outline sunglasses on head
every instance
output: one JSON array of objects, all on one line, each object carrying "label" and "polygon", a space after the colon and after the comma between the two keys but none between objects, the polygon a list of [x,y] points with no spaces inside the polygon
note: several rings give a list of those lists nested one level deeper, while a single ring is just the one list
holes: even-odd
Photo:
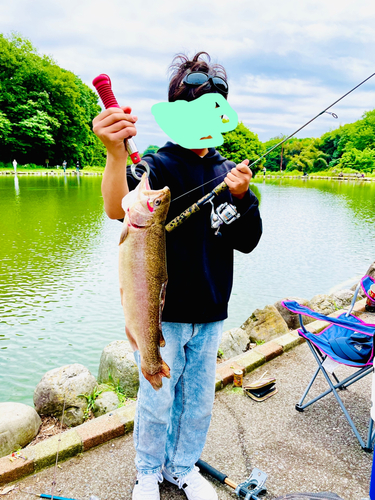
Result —
[{"label": "sunglasses on head", "polygon": [[209,82],[211,86],[215,88],[219,92],[225,96],[228,94],[228,84],[223,78],[216,76],[213,77],[204,72],[193,72],[186,75],[183,80],[183,83],[190,86],[199,86]]}]

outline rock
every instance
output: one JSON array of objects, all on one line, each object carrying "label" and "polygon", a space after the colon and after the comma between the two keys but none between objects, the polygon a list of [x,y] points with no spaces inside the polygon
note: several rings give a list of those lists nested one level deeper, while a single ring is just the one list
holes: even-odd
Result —
[{"label": "rock", "polygon": [[[300,323],[298,314],[293,313],[284,307],[280,304],[284,301],[295,301],[301,305],[305,306],[310,307],[310,303],[307,299],[303,299],[296,297],[288,297],[280,301],[276,302],[274,305],[286,323],[289,329],[294,330],[300,328]],[[305,325],[314,321],[314,319],[308,316],[303,316],[303,324]]]},{"label": "rock", "polygon": [[373,278],[375,278],[375,262],[373,262],[370,266],[365,274],[371,276]]},{"label": "rock", "polygon": [[41,420],[35,409],[30,406],[20,403],[5,402],[7,403],[0,403],[0,457],[5,456],[29,444],[38,433],[41,424]]},{"label": "rock", "polygon": [[98,417],[104,414],[114,410],[118,408],[119,403],[119,399],[116,393],[112,391],[103,392],[96,398],[93,410],[95,417]]},{"label": "rock", "polygon": [[78,395],[81,394],[91,394],[97,384],[95,377],[90,372],[87,368],[80,364],[73,364],[50,370],[44,375],[34,391],[34,405],[37,412],[41,415],[51,415],[61,419],[65,400],[65,407],[63,423],[69,426],[76,426],[84,423],[84,413],[88,406],[86,398]]},{"label": "rock", "polygon": [[[375,262],[373,262],[368,269],[364,275],[368,275],[372,277],[373,278],[375,278]],[[366,295],[363,291],[362,287],[360,287],[359,294],[359,296],[363,298],[367,296]],[[358,283],[357,283],[351,287],[351,290],[355,290]]]},{"label": "rock", "polygon": [[337,310],[334,299],[330,296],[326,294],[318,294],[311,299],[310,304],[310,308],[317,312],[325,315],[329,315]]},{"label": "rock", "polygon": [[123,340],[119,340],[111,343],[104,348],[101,356],[98,375],[98,379],[99,383],[117,383],[128,397],[136,397],[139,385],[139,380],[138,367],[134,358],[133,352],[128,341]]},{"label": "rock", "polygon": [[223,353],[223,357],[227,359],[238,355],[243,353],[247,348],[249,341],[249,337],[246,332],[246,331],[241,328],[234,328],[224,332],[222,338],[219,348]]},{"label": "rock", "polygon": [[[346,307],[350,306],[351,303],[354,295],[353,291],[349,289],[343,289],[335,292],[329,295],[329,296],[333,301],[336,306],[337,309],[342,309]],[[360,297],[357,297],[358,301]]]},{"label": "rock", "polygon": [[261,341],[268,341],[289,332],[288,326],[275,306],[269,305],[261,310],[257,309],[253,313],[240,327],[245,330],[249,338],[252,342]]}]

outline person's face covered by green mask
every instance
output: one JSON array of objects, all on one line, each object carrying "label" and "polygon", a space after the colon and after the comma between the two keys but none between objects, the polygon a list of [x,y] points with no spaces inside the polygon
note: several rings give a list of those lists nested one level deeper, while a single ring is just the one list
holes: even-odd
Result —
[{"label": "person's face covered by green mask", "polygon": [[223,96],[218,93],[207,93],[192,101],[178,100],[174,102],[164,102],[153,105],[151,110],[158,124],[165,133],[175,142],[181,146],[188,149],[197,149],[220,146],[224,141],[222,134],[235,129],[238,123],[238,115],[231,107]]}]

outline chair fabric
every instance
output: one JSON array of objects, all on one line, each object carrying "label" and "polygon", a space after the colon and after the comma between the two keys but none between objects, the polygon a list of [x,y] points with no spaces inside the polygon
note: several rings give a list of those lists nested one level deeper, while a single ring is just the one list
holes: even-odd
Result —
[{"label": "chair fabric", "polygon": [[[281,304],[290,311],[299,315],[300,326],[297,333],[305,338],[318,366],[299,403],[296,404],[296,410],[301,411],[331,393],[334,395],[362,448],[367,451],[371,451],[375,437],[373,430],[373,422],[370,418],[367,438],[366,442],[362,439],[343,402],[339,395],[338,390],[343,389],[356,382],[373,371],[375,324],[370,324],[351,314],[360,286],[362,287],[367,296],[370,287],[375,281],[371,276],[364,276],[358,285],[348,312],[341,314],[337,317],[328,316],[314,311],[306,306],[301,305],[294,301],[285,301]],[[337,363],[357,368],[355,372],[343,380],[339,380],[334,372],[330,376],[325,367],[325,361],[327,356]],[[330,388],[306,403],[303,403],[321,370]],[[306,315],[319,320],[327,321],[329,325],[317,334],[310,333],[303,324],[302,316]]]},{"label": "chair fabric", "polygon": [[346,359],[339,356],[332,348],[332,341],[338,338],[348,338],[352,337],[354,333],[359,333],[369,337],[369,339],[373,338],[375,331],[375,325],[368,324],[353,315],[346,316],[346,313],[342,313],[339,317],[336,318],[318,313],[305,306],[299,304],[295,301],[285,301],[281,304],[291,311],[297,314],[309,316],[318,320],[328,321],[331,324],[317,334],[310,333],[301,323],[301,327],[298,331],[300,335],[309,340],[321,350],[325,354],[338,363],[356,367],[361,367],[371,365],[374,355],[374,349],[373,344],[366,363]]}]

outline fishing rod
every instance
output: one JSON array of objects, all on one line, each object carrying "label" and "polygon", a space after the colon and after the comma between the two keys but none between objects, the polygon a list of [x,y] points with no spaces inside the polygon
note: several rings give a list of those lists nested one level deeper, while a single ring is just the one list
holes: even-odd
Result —
[{"label": "fishing rod", "polygon": [[[213,199],[228,188],[227,184],[223,181],[210,192],[188,208],[165,226],[166,232],[171,232],[179,226],[193,214],[199,211],[202,206],[209,202],[213,205]],[[327,107],[287,137],[274,146],[252,163],[248,165],[249,168],[253,166],[304,128],[320,116],[325,113],[331,114],[334,118],[338,118],[337,114],[327,111],[332,107],[375,75],[375,72]],[[231,213],[227,214],[228,206],[235,208],[231,205],[227,204],[223,209],[223,214],[217,214],[220,220],[225,223],[228,224],[234,221],[239,215],[237,213],[235,216]],[[186,195],[223,176],[227,175],[228,171],[193,189],[181,195],[173,200],[174,201]],[[211,222],[214,216],[215,215],[211,214]]]},{"label": "fishing rod", "polygon": [[37,493],[26,490],[20,488],[20,491],[29,494],[45,499],[54,500],[75,500],[75,499],[64,497],[54,495],[54,491],[56,486],[56,471],[58,462],[59,450],[60,445],[65,409],[66,393],[64,393],[63,407],[59,437],[57,445],[57,449],[54,470],[54,474],[52,484],[52,489],[51,494]]},{"label": "fishing rod", "polygon": [[[229,224],[236,220],[239,216],[234,206],[227,203],[223,204],[214,212],[213,199],[220,194],[228,189],[228,185],[223,181],[211,191],[188,208],[165,226],[166,232],[171,232],[179,226],[193,214],[199,211],[204,204],[208,203],[212,204],[211,222],[212,227],[217,229],[216,234],[219,234],[219,228],[222,223]],[[323,110],[291,134],[270,149],[256,160],[247,166],[250,168],[259,162],[274,150],[280,146],[324,113],[328,113],[335,118],[339,118],[336,114],[327,110],[332,107],[375,75],[375,72],[368,77]],[[112,91],[110,77],[105,74],[101,74],[93,80],[93,84],[97,91],[106,109],[110,107],[117,107],[121,109]],[[136,166],[143,166],[148,176],[150,172],[149,166],[146,161],[141,159],[137,148],[132,138],[125,139],[125,145],[132,160],[131,170],[132,174],[138,181],[142,178],[137,175],[135,168]],[[228,171],[200,185],[172,200],[173,202],[216,180],[228,174]]]},{"label": "fishing rod", "polygon": [[[119,108],[121,109],[113,93],[111,85],[111,81],[108,75],[104,74],[101,74],[95,78],[92,83],[100,97],[106,109],[113,107]],[[131,171],[135,179],[141,180],[141,176],[138,176],[135,167],[139,166],[143,166],[148,176],[150,172],[149,166],[145,160],[141,160],[138,149],[133,139],[130,137],[124,141],[127,150],[132,160]]]}]

